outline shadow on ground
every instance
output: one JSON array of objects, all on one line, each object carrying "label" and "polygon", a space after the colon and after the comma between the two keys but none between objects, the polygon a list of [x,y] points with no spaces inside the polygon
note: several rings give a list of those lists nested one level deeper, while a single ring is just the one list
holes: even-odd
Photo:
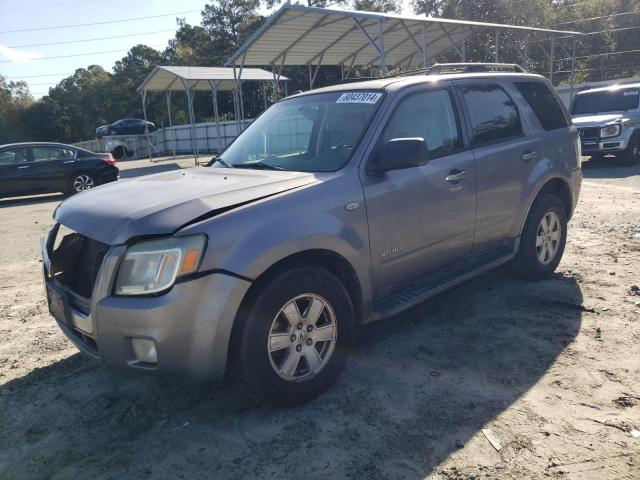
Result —
[{"label": "shadow on ground", "polygon": [[47,194],[45,195],[41,195],[22,197],[18,197],[8,198],[4,199],[0,198],[0,208],[5,208],[9,207],[33,205],[44,204],[52,202],[59,202],[63,201],[67,197],[63,194]]},{"label": "shadow on ground", "polygon": [[574,278],[560,274],[544,282],[530,283],[517,280],[501,270],[484,275],[398,316],[360,329],[347,367],[336,385],[317,400],[298,408],[282,409],[253,405],[236,387],[194,386],[102,368],[77,354],[0,386],[0,477],[4,479],[25,478],[245,478],[392,478],[423,479],[457,448],[537,383],[580,329],[582,294]]},{"label": "shadow on ground", "polygon": [[606,157],[602,158],[592,158],[582,163],[582,169],[584,178],[589,179],[606,179],[625,178],[640,175],[640,164],[629,166],[624,165],[620,160],[614,157]]}]

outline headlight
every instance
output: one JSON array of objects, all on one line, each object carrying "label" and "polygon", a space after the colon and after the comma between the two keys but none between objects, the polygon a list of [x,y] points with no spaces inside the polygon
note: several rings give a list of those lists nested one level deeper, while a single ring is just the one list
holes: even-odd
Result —
[{"label": "headlight", "polygon": [[603,138],[614,137],[619,135],[621,130],[621,126],[618,124],[611,124],[601,128],[600,133],[601,138]]},{"label": "headlight", "polygon": [[142,295],[160,292],[172,286],[179,277],[195,272],[199,265],[205,246],[205,235],[194,235],[192,236],[178,236],[140,242],[131,246],[127,251],[118,271],[115,287],[115,293],[119,295]]}]

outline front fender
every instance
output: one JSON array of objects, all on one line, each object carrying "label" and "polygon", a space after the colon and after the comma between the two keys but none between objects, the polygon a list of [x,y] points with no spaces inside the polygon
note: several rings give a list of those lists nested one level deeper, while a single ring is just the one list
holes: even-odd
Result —
[{"label": "front fender", "polygon": [[[275,264],[293,255],[310,250],[321,250],[330,251],[341,256],[351,265],[359,280],[365,302],[371,297],[369,268],[370,260],[367,222],[362,188],[356,175],[338,172],[315,184],[245,205],[215,217],[185,228],[182,232],[186,233],[205,232],[210,240],[200,270],[220,269],[254,280]],[[358,203],[359,208],[347,210],[344,205]]]}]

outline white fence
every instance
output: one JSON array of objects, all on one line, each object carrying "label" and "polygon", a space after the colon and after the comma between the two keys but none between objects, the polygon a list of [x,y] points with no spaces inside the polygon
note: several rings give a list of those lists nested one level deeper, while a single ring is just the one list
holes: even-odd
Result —
[{"label": "white fence", "polygon": [[[141,158],[149,156],[146,135],[142,134],[134,135],[118,135],[74,143],[75,146],[96,152],[106,152],[111,153],[117,158]],[[177,154],[192,153],[194,149],[192,142],[192,126],[187,124],[171,127],[163,128],[149,135],[149,140],[152,156],[173,155]],[[193,125],[195,146],[199,153],[212,153],[220,151],[220,147],[225,148],[238,136],[238,124],[234,121],[220,122],[220,140],[218,136],[218,128],[215,122],[200,123]],[[251,119],[245,119],[242,123],[242,130],[251,123]]]}]

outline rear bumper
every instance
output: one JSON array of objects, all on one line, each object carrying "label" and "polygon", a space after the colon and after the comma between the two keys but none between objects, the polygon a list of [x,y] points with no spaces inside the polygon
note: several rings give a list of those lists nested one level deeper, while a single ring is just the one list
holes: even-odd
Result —
[{"label": "rear bumper", "polygon": [[112,167],[108,170],[100,173],[97,180],[100,185],[103,184],[108,183],[119,180],[119,169],[116,167]]},{"label": "rear bumper", "polygon": [[[124,251],[123,246],[113,247],[105,257],[95,284],[91,299],[78,298],[55,278],[49,275],[50,264],[45,241],[43,243],[44,272],[45,286],[61,291],[69,299],[66,318],[56,320],[62,331],[83,353],[112,367],[150,371],[162,374],[178,375],[196,381],[218,380],[223,378],[226,368],[232,327],[239,307],[250,285],[248,281],[222,273],[215,273],[175,284],[172,289],[163,295],[146,297],[134,297],[116,296],[111,294],[117,266]],[[137,360],[131,343],[134,338],[152,339],[156,344],[157,363],[145,363]]]}]

